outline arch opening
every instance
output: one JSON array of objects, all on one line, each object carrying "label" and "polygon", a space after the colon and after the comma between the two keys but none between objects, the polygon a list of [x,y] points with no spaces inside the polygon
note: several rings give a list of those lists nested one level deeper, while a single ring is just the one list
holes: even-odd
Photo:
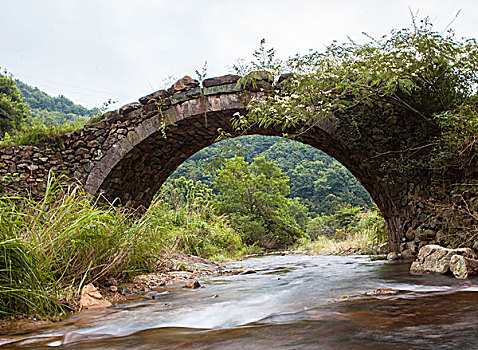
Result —
[{"label": "arch opening", "polygon": [[340,206],[345,205],[364,207],[370,207],[374,205],[369,193],[348,170],[332,157],[320,150],[296,141],[277,136],[251,135],[245,135],[215,143],[197,152],[180,165],[168,178],[165,183],[170,183],[182,176],[195,182],[200,181],[210,187],[214,187],[214,170],[220,165],[218,161],[238,156],[243,157],[247,163],[252,163],[256,157],[264,157],[266,161],[272,161],[289,178],[290,198],[296,198],[306,205],[312,214],[330,214]]},{"label": "arch opening", "polygon": [[[179,120],[168,126],[166,138],[158,128],[159,118],[155,123],[153,118],[144,122],[151,125],[153,130],[149,132],[151,127],[141,125],[136,128],[138,137],[131,139],[126,138],[113,149],[112,155],[104,157],[100,162],[107,164],[110,168],[100,164],[96,166],[101,172],[93,170],[90,174],[87,182],[96,176],[97,190],[92,192],[102,192],[109,200],[120,199],[122,203],[128,206],[147,208],[160,187],[179,166],[193,155],[215,143],[219,134],[219,130],[223,130],[235,137],[239,136],[236,130],[231,127],[230,121],[235,112],[244,113],[244,109],[238,108],[227,109],[193,114]],[[360,165],[365,163],[366,155],[349,147],[333,131],[319,125],[300,135],[296,140],[330,155],[351,172],[369,194],[384,216],[391,240],[396,242],[389,233],[394,231],[391,226],[394,209],[389,194],[380,183],[376,181],[367,168]],[[283,136],[283,131],[275,128],[257,128],[248,130],[246,135]]]}]

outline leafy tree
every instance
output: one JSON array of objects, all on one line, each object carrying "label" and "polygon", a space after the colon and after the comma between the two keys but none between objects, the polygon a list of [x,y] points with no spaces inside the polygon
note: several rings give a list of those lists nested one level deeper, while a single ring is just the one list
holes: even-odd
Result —
[{"label": "leafy tree", "polygon": [[290,197],[299,199],[301,203],[305,204],[311,213],[325,213],[330,212],[342,205],[349,204],[353,206],[369,207],[372,203],[368,193],[348,170],[332,158],[316,148],[294,141],[278,137],[255,135],[251,135],[219,142],[198,152],[181,165],[171,176],[168,183],[182,176],[197,181],[199,180],[213,188],[215,180],[214,173],[209,169],[212,160],[222,157],[226,159],[233,157],[234,153],[224,153],[223,149],[226,143],[233,147],[249,164],[254,158],[263,157],[268,161],[273,161],[289,177]]},{"label": "leafy tree", "polygon": [[215,187],[220,191],[217,201],[218,210],[222,213],[230,214],[233,226],[244,234],[248,243],[260,242],[258,243],[267,248],[283,247],[294,242],[303,233],[297,219],[301,218],[304,223],[307,210],[301,204],[286,197],[291,192],[288,183],[288,177],[272,162],[266,161],[263,157],[257,158],[250,164],[241,157],[236,157],[226,160],[222,167],[218,170]]},{"label": "leafy tree", "polygon": [[346,229],[349,230],[357,225],[358,219],[357,214],[361,211],[361,207],[343,206],[336,210],[333,214],[319,216],[310,221],[307,226],[307,231],[312,239],[315,239],[319,236],[325,236],[331,238],[337,238],[337,231]]},{"label": "leafy tree", "polygon": [[2,75],[0,72],[0,136],[3,136],[7,132],[19,127],[20,123],[28,116],[27,106],[23,103],[18,90],[12,77],[8,72],[4,71]]},{"label": "leafy tree", "polygon": [[189,213],[196,211],[200,211],[211,205],[212,195],[212,189],[200,181],[194,181],[191,179],[187,179],[182,176],[166,186],[163,187],[163,193],[160,194],[176,211],[182,209]]},{"label": "leafy tree", "polygon": [[[0,93],[0,108],[1,112],[0,125],[0,145],[6,146],[11,145],[33,145],[37,146],[52,145],[58,142],[57,135],[82,128],[85,123],[92,121],[96,117],[101,116],[102,109],[95,108],[91,109],[75,104],[64,96],[52,97],[37,88],[32,87],[18,80],[12,80],[11,76],[5,73],[5,76],[1,76],[1,91],[6,91],[6,94]],[[9,118],[3,118],[4,114],[10,116]],[[6,135],[4,129],[9,130]],[[12,122],[11,115],[15,116]],[[8,113],[2,112],[9,109]],[[19,110],[22,116],[19,118]],[[111,103],[108,101],[105,106]]]},{"label": "leafy tree", "polygon": [[[364,45],[353,42],[340,45],[334,41],[325,52],[311,52],[306,55],[299,55],[283,62],[274,62],[272,52],[265,51],[271,58],[266,64],[254,63],[250,66],[257,71],[267,71],[275,77],[271,94],[248,96],[248,115],[235,115],[234,126],[240,130],[247,130],[256,126],[298,130],[299,134],[321,120],[338,120],[352,131],[348,135],[351,143],[360,142],[366,119],[361,116],[384,112],[398,112],[396,117],[413,119],[412,123],[400,119],[403,125],[410,125],[407,136],[394,140],[397,152],[391,150],[381,154],[379,148],[375,150],[377,156],[383,156],[375,176],[380,180],[390,182],[413,183],[424,177],[441,194],[426,203],[427,210],[453,213],[452,218],[447,218],[443,228],[442,243],[451,246],[469,245],[476,240],[478,232],[478,220],[470,209],[471,200],[478,195],[478,98],[477,94],[478,78],[478,43],[475,39],[457,38],[451,30],[440,32],[435,31],[427,18],[416,24],[415,17],[412,27],[393,31],[388,35],[377,39],[369,37]],[[278,78],[279,73],[290,73],[289,78],[280,83]],[[250,77],[246,75],[243,79],[244,87],[249,83]],[[410,126],[418,120],[421,127]],[[238,71],[245,70],[238,66]]]}]

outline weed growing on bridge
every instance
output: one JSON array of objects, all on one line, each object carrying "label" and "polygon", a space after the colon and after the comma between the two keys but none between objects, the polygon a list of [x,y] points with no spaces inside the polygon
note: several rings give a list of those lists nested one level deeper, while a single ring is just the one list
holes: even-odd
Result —
[{"label": "weed growing on bridge", "polygon": [[[408,147],[395,156],[403,156],[405,169],[407,160],[423,147],[433,147],[432,158],[410,163],[409,167],[459,168],[466,162],[471,160],[476,170],[477,136],[478,129],[476,88],[478,84],[478,44],[475,39],[457,39],[451,29],[445,33],[436,32],[427,18],[417,23],[414,17],[412,28],[394,30],[378,39],[367,36],[368,42],[361,44],[352,41],[344,44],[332,43],[325,52],[311,52],[305,55],[299,55],[284,61],[276,60],[274,49],[265,49],[263,40],[259,50],[254,53],[255,61],[236,65],[236,71],[244,76],[242,83],[246,87],[252,71],[268,72],[273,82],[273,93],[251,96],[248,100],[248,115],[236,115],[233,123],[237,129],[246,130],[254,126],[267,127],[280,127],[284,130],[300,127],[298,133],[303,132],[320,121],[341,119],[342,123],[350,123],[360,134],[358,111],[370,111],[374,109],[382,113],[386,108],[406,112],[423,121],[429,128],[428,132],[438,136],[432,145],[414,144],[412,139]],[[284,73],[288,75],[279,80],[279,75]],[[380,157],[386,154],[376,154]]]},{"label": "weed growing on bridge", "polygon": [[53,124],[49,125],[38,122],[32,122],[32,124],[23,124],[19,126],[19,128],[14,130],[9,133],[5,133],[4,137],[0,141],[0,146],[13,146],[20,145],[43,146],[62,145],[62,141],[60,135],[78,130],[83,127],[87,120],[82,120],[71,121],[61,124]]}]

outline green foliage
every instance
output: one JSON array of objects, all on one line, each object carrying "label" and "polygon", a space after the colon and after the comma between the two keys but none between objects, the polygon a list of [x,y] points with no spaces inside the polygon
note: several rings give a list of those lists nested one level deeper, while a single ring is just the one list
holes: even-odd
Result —
[{"label": "green foliage", "polygon": [[37,119],[31,119],[26,123],[22,123],[18,128],[4,134],[4,136],[0,141],[0,146],[28,145],[39,146],[43,146],[47,145],[52,146],[57,145],[61,145],[61,140],[59,136],[66,133],[74,131],[83,127],[85,120],[81,120],[77,119],[74,121],[63,122],[62,124],[46,124]]},{"label": "green foliage", "polygon": [[379,211],[377,207],[372,207],[370,211],[362,211],[359,215],[359,219],[355,228],[355,232],[362,232],[367,235],[368,238],[372,240],[374,245],[384,243],[388,241],[386,226],[384,219],[381,212]]},{"label": "green foliage", "polygon": [[19,91],[15,85],[15,83],[11,76],[8,72],[4,71],[3,73],[0,73],[0,137],[3,137],[4,134],[18,127],[25,119],[28,115],[27,106],[22,102]]},{"label": "green foliage", "polygon": [[[225,217],[217,215],[212,201],[212,189],[199,181],[188,180],[183,177],[174,180],[172,184],[165,185],[151,206],[149,210],[154,215],[143,218],[152,227],[159,225],[163,227],[165,241],[170,250],[178,249],[187,253],[204,257],[226,259],[241,256],[248,249],[243,245],[242,236],[230,227],[229,222]],[[162,223],[158,223],[158,218],[162,219]]]},{"label": "green foliage", "polygon": [[[226,160],[237,155],[242,155],[249,164],[254,158],[263,157],[268,161],[272,161],[289,177],[290,197],[298,199],[301,203],[305,204],[311,213],[328,213],[345,204],[356,206],[367,207],[372,204],[370,196],[351,173],[339,163],[319,150],[301,143],[283,138],[257,135],[251,135],[234,139],[222,141],[198,152],[181,165],[170,177],[169,182],[182,176],[197,181],[199,180],[211,187],[215,184],[215,175],[210,169],[210,163],[221,164]],[[224,154],[224,148],[230,152]],[[220,161],[214,161],[219,157]]]},{"label": "green foliage", "polygon": [[463,106],[453,111],[448,111],[441,113],[436,116],[438,122],[442,130],[442,134],[435,149],[434,157],[432,160],[432,166],[436,169],[444,171],[450,169],[461,172],[465,170],[468,173],[478,172],[478,162],[476,162],[476,154],[478,150],[478,110],[476,106],[477,100],[470,101],[470,106]]},{"label": "green foliage", "polygon": [[[0,145],[6,146],[17,145],[27,145],[42,146],[60,143],[59,135],[82,128],[84,124],[101,114],[101,110],[97,108],[89,109],[75,104],[64,96],[52,97],[38,89],[16,80],[6,74],[0,76],[0,134],[1,138]],[[106,106],[113,102],[108,100]]]},{"label": "green foliage", "polygon": [[0,316],[34,314],[51,315],[63,312],[63,302],[74,303],[83,284],[112,277],[126,279],[140,272],[158,271],[170,253],[180,249],[185,252],[202,256],[227,258],[236,257],[248,250],[243,244],[241,236],[232,229],[224,218],[216,215],[211,208],[198,205],[203,198],[193,189],[194,195],[185,195],[195,205],[174,207],[160,197],[156,199],[146,213],[141,217],[127,209],[107,204],[102,204],[76,186],[62,184],[51,177],[43,199],[0,197]]},{"label": "green foliage", "polygon": [[355,227],[358,220],[357,214],[361,211],[360,207],[345,206],[336,209],[337,211],[329,215],[324,215],[318,216],[310,221],[307,226],[307,231],[312,240],[319,236],[325,236],[331,238],[339,238],[340,232]]},{"label": "green foliage", "polygon": [[335,241],[341,241],[346,240],[356,235],[365,236],[372,241],[374,245],[387,242],[387,234],[384,220],[378,208],[373,207],[367,211],[359,207],[343,206],[333,213],[329,215],[321,215],[309,221],[307,225],[307,232],[312,241],[322,237],[326,237]]},{"label": "green foliage", "polygon": [[[414,20],[414,26],[410,29],[393,30],[390,35],[376,39],[372,38],[364,44],[348,43],[340,45],[335,42],[324,52],[312,52],[306,55],[299,55],[286,61],[271,63],[273,58],[264,64],[257,60],[249,65],[252,69],[269,72],[277,77],[278,73],[292,73],[291,78],[275,86],[274,93],[250,98],[248,116],[237,115],[234,122],[237,128],[245,130],[256,124],[263,127],[281,126],[284,130],[292,126],[303,130],[325,118],[333,119],[349,116],[347,112],[364,108],[387,109],[405,111],[423,121],[428,129],[421,131],[442,136],[430,145],[417,144],[411,137],[406,146],[412,153],[419,147],[430,147],[433,158],[425,157],[420,162],[409,160],[409,169],[418,166],[428,169],[432,165],[436,168],[452,168],[458,163],[446,161],[456,155],[466,162],[476,158],[477,144],[472,136],[476,135],[476,88],[478,81],[478,46],[475,39],[457,39],[451,30],[444,34],[434,31],[427,18],[416,25]],[[344,117],[342,121],[356,127],[359,120],[349,117]],[[242,67],[238,67],[238,71],[248,71]],[[464,129],[473,131],[463,133]]]},{"label": "green foliage", "polygon": [[162,197],[168,201],[175,210],[183,209],[190,212],[197,210],[202,210],[210,206],[212,197],[212,189],[200,181],[188,180],[182,176],[163,187],[163,191]]},{"label": "green foliage", "polygon": [[303,235],[301,228],[297,221],[298,217],[303,223],[306,210],[299,202],[287,198],[290,192],[288,184],[288,179],[274,163],[266,161],[263,157],[257,158],[250,164],[245,161],[243,157],[236,157],[227,160],[218,171],[215,186],[220,192],[216,204],[219,212],[230,215],[232,225],[244,234],[246,240],[249,244],[257,242],[267,248],[274,248],[283,247],[291,244],[299,237]]},{"label": "green foliage", "polygon": [[19,238],[13,238],[4,231],[0,232],[0,318],[7,316],[13,313],[20,314],[27,314],[33,311],[43,316],[56,313],[61,312],[61,308],[56,301],[50,297],[51,291],[45,284],[51,282],[50,276],[46,276],[41,268],[41,265],[36,263],[34,255],[31,254],[32,248],[28,242]]},{"label": "green foliage", "polygon": [[384,220],[381,214],[376,207],[369,210],[364,210],[357,207],[343,207],[335,213],[330,215],[322,215],[310,221],[307,227],[307,231],[310,237],[301,239],[298,243],[295,248],[299,250],[308,250],[317,253],[347,253],[376,254],[382,251],[379,246],[387,242],[387,234]]}]

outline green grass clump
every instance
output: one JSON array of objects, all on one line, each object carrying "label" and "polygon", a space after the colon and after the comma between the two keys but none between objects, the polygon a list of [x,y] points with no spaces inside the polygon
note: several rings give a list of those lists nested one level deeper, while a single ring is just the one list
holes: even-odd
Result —
[{"label": "green grass clump", "polygon": [[40,200],[23,197],[0,197],[0,317],[34,314],[48,316],[62,314],[65,304],[74,306],[82,286],[87,283],[104,280],[111,277],[126,280],[141,272],[151,272],[159,270],[168,256],[178,250],[205,257],[234,257],[241,253],[244,247],[241,236],[230,228],[226,220],[214,214],[212,208],[207,207],[174,208],[162,197],[157,198],[144,215],[122,207],[102,203],[75,185],[61,183],[50,176],[44,197]]},{"label": "green grass clump", "polygon": [[0,317],[15,314],[28,314],[33,311],[43,316],[50,314],[55,314],[62,311],[61,307],[55,299],[51,297],[54,287],[52,283],[51,288],[45,288],[47,282],[51,282],[38,263],[31,252],[31,248],[28,243],[21,239],[6,239],[2,235],[0,243]]},{"label": "green grass clump", "polygon": [[33,122],[30,124],[23,123],[19,128],[14,130],[10,133],[6,133],[0,141],[0,146],[14,146],[23,145],[42,146],[56,144],[61,142],[59,138],[60,135],[74,131],[82,128],[88,119],[77,119],[77,120],[65,122],[61,124],[47,124],[39,122]]},{"label": "green grass clump", "polygon": [[377,246],[388,241],[385,222],[380,212],[376,207],[369,210],[361,210],[361,208],[345,207],[332,214],[320,216],[310,221],[307,230],[310,238],[300,240],[296,247],[297,250],[307,250],[317,253],[338,253],[355,252],[365,254],[374,254],[378,253]]}]

